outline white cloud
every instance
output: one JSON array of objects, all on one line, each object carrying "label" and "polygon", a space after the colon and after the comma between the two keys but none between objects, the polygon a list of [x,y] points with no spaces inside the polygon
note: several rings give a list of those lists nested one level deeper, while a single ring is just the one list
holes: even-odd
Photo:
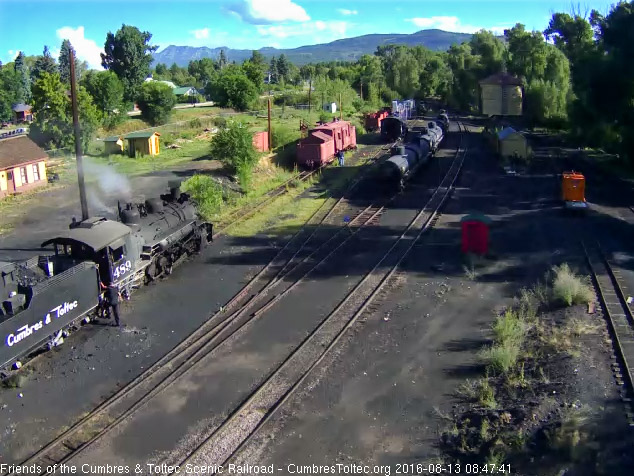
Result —
[{"label": "white cloud", "polygon": [[424,17],[412,18],[405,20],[412,23],[419,28],[428,29],[438,29],[451,32],[470,33],[474,33],[483,29],[490,30],[497,34],[502,34],[510,26],[475,26],[462,24],[459,18],[455,16],[435,16],[431,17]]},{"label": "white cloud", "polygon": [[61,28],[56,31],[58,38],[62,40],[67,39],[69,40],[79,59],[87,62],[89,67],[95,69],[102,69],[100,53],[104,50],[93,40],[85,38],[84,27],[80,26],[76,28],[66,26]]},{"label": "white cloud", "polygon": [[205,39],[209,38],[209,32],[210,32],[209,28],[201,28],[203,29],[199,29],[190,31],[191,34],[198,40]]},{"label": "white cloud", "polygon": [[229,11],[239,16],[243,21],[257,25],[277,23],[289,21],[300,22],[310,21],[310,17],[302,7],[298,5],[291,0],[241,0],[240,2],[226,7]]},{"label": "white cloud", "polygon": [[343,15],[357,15],[358,13],[358,11],[357,10],[341,9],[337,9],[338,12]]},{"label": "white cloud", "polygon": [[317,42],[324,42],[342,38],[345,36],[347,25],[345,21],[326,21],[317,20],[317,21],[291,25],[262,26],[258,26],[257,30],[260,35],[266,37],[272,37],[282,39],[291,37],[304,36],[310,37],[311,40]]}]

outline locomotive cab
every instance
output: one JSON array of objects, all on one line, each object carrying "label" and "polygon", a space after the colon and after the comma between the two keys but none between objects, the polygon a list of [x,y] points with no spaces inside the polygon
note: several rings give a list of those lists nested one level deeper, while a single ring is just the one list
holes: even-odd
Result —
[{"label": "locomotive cab", "polygon": [[99,217],[94,217],[78,223],[74,223],[68,232],[42,243],[43,247],[52,244],[55,249],[55,259],[64,267],[86,261],[92,261],[97,264],[100,281],[106,285],[113,283],[119,283],[127,277],[134,267],[135,261],[134,256],[130,256],[130,252],[138,249],[131,233],[131,229],[123,224]]}]

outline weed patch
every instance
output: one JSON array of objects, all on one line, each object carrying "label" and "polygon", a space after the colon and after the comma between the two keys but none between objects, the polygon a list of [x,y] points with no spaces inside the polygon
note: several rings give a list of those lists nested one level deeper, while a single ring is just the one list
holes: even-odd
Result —
[{"label": "weed patch", "polygon": [[585,304],[589,302],[593,299],[593,292],[591,288],[583,282],[581,278],[574,273],[566,263],[553,268],[554,275],[553,286],[553,297],[556,302],[571,306],[575,304]]}]

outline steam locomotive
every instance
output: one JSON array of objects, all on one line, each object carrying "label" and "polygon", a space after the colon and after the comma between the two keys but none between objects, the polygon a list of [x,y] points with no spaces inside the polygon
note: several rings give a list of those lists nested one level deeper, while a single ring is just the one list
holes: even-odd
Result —
[{"label": "steam locomotive", "polygon": [[427,163],[438,149],[445,135],[444,130],[439,123],[433,121],[428,123],[426,127],[416,128],[410,132],[407,141],[392,148],[392,156],[380,165],[378,169],[378,179],[387,189],[403,189],[406,181],[423,165]]},{"label": "steam locomotive", "polygon": [[52,347],[62,342],[69,329],[78,325],[81,321],[88,322],[104,304],[103,286],[115,285],[123,296],[129,297],[133,289],[172,272],[173,266],[184,257],[202,250],[213,239],[213,225],[196,218],[194,205],[187,194],[180,192],[180,182],[169,182],[170,193],[136,204],[118,205],[118,221],[95,217],[71,224],[69,230],[42,243],[42,247],[53,245],[55,254],[37,256],[25,262],[17,263],[0,262],[0,369],[10,366],[17,368],[21,365],[18,359],[42,347]]}]

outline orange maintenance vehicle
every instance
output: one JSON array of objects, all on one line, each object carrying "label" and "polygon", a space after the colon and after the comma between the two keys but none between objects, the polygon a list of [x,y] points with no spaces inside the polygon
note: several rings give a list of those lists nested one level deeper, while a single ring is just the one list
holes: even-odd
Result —
[{"label": "orange maintenance vehicle", "polygon": [[586,209],[588,206],[585,197],[585,178],[583,174],[573,171],[571,172],[564,172],[562,175],[562,198],[565,208],[570,209]]}]

